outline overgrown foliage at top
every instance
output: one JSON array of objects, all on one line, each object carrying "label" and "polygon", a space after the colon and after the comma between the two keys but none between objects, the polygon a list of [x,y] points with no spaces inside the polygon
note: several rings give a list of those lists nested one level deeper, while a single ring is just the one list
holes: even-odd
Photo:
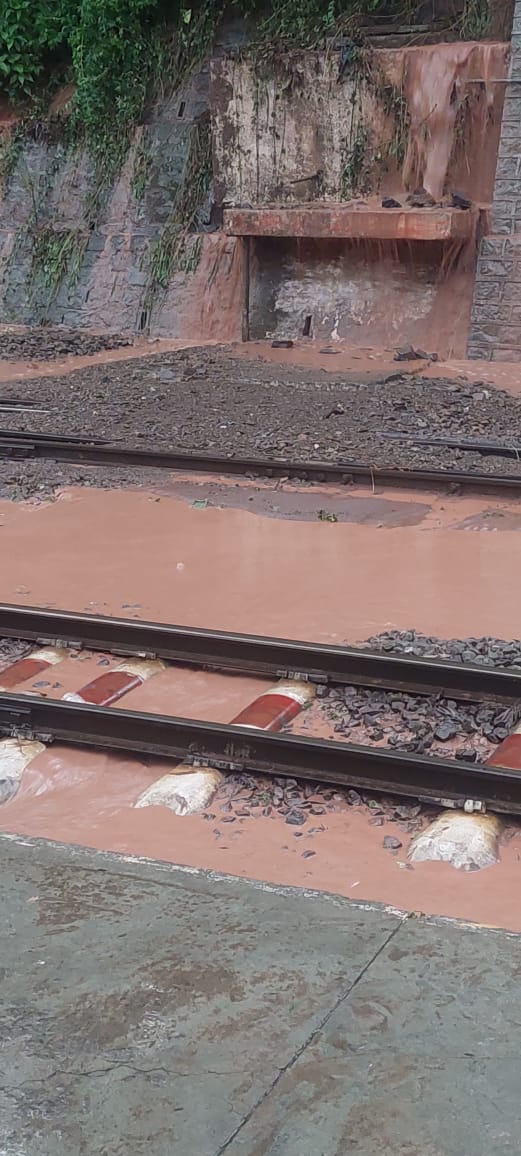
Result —
[{"label": "overgrown foliage at top", "polygon": [[129,130],[141,116],[152,78],[161,74],[163,67],[177,71],[179,81],[189,62],[196,62],[209,46],[208,28],[213,30],[222,10],[220,0],[199,0],[194,9],[185,8],[178,1],[156,0],[0,0],[0,84],[12,100],[18,102],[41,90],[43,83],[51,77],[58,81],[71,80],[75,87],[73,124],[100,157],[107,151],[107,141],[118,137],[123,152]]},{"label": "overgrown foliage at top", "polygon": [[[0,0],[0,84],[13,100],[31,95],[48,76],[72,80],[75,86],[73,124],[102,161],[111,152],[114,165],[124,153],[131,128],[140,117],[154,78],[165,78],[172,87],[179,86],[189,70],[208,52],[216,27],[226,7],[253,20],[259,40],[274,47],[279,42],[289,42],[293,47],[309,45],[338,28],[345,28],[359,16],[381,10],[387,14],[407,9],[414,0],[271,0],[191,0],[162,0]],[[488,0],[466,0],[466,6],[477,3],[485,6]]]}]

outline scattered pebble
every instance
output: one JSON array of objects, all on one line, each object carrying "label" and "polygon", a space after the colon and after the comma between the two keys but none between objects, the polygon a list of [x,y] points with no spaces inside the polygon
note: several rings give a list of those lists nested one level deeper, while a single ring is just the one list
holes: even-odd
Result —
[{"label": "scattered pebble", "polygon": [[34,648],[33,644],[24,640],[9,638],[0,639],[0,669],[4,669],[6,666],[11,664],[28,655]]}]

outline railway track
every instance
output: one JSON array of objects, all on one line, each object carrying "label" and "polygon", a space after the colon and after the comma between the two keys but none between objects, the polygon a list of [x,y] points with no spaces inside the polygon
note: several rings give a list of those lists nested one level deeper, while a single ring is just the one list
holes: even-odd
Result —
[{"label": "railway track", "polygon": [[318,483],[330,482],[340,484],[386,485],[416,489],[453,486],[484,492],[510,491],[518,494],[521,490],[521,475],[491,474],[468,471],[374,466],[370,463],[346,461],[342,462],[298,461],[282,459],[263,459],[230,455],[219,456],[186,452],[125,448],[87,437],[67,438],[56,435],[27,433],[23,431],[2,431],[0,435],[0,460],[42,460],[102,467],[147,468],[245,477],[289,479]]},{"label": "railway track", "polygon": [[362,649],[201,629],[129,619],[74,613],[0,603],[0,637],[19,638],[45,645],[78,646],[146,659],[158,658],[171,662],[240,674],[276,678],[299,678],[320,683],[348,684],[428,694],[445,694],[464,699],[517,701],[521,699],[521,670],[491,668],[483,665],[454,663],[444,660],[396,655]]},{"label": "railway track", "polygon": [[[382,748],[271,732],[249,726],[226,725],[86,704],[82,701],[53,700],[21,693],[0,693],[0,735],[36,739],[172,759],[234,772],[244,771],[303,779],[461,803],[471,799],[497,810],[521,812],[521,773],[506,766],[470,764]],[[0,604],[0,636],[50,643],[86,646],[116,654],[130,655],[247,674],[296,677],[306,680],[412,690],[419,694],[449,693],[452,697],[515,700],[521,699],[521,672],[384,654],[360,650],[203,630]]]}]

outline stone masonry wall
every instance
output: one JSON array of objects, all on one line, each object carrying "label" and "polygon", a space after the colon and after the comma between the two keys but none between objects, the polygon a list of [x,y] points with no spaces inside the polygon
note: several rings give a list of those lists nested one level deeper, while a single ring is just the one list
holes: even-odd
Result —
[{"label": "stone masonry wall", "polygon": [[[167,290],[158,289],[151,300],[148,288],[151,257],[168,226],[188,154],[192,126],[209,116],[209,65],[207,61],[175,95],[165,97],[137,129],[125,164],[90,233],[86,225],[96,176],[86,150],[68,149],[44,130],[26,141],[0,195],[0,323],[50,323],[117,332],[149,332],[155,336],[241,339],[242,255],[239,243],[217,231],[213,221],[211,191],[198,211],[193,241],[201,246],[195,271],[173,270]],[[70,233],[85,234],[86,246],[73,276],[66,274],[58,284],[47,283],[44,262],[35,260],[35,243],[40,233],[63,239]],[[241,41],[242,28],[231,22],[222,29],[214,51],[224,53]],[[9,124],[3,141],[9,141]]]},{"label": "stone masonry wall", "polygon": [[478,258],[468,349],[468,357],[498,361],[521,360],[521,0],[516,0],[513,21],[510,71],[506,89],[495,184],[490,233],[482,238]]}]

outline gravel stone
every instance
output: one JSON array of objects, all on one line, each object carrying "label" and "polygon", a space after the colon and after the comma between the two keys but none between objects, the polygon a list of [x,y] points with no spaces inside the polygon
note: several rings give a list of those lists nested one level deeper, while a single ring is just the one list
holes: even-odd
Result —
[{"label": "gravel stone", "polygon": [[396,850],[402,847],[402,844],[401,840],[394,836],[386,835],[383,841],[383,845],[385,849]]},{"label": "gravel stone", "polygon": [[[521,474],[517,460],[416,443],[412,439],[424,429],[433,434],[517,441],[511,432],[521,428],[521,399],[493,387],[483,392],[482,385],[459,379],[427,379],[407,372],[388,375],[337,373],[235,356],[226,348],[205,347],[155,354],[137,359],[98,364],[63,375],[3,384],[0,393],[7,398],[19,397],[22,387],[47,413],[3,414],[2,428],[74,435],[87,433],[132,447],[190,450],[220,454],[286,457],[330,461],[369,460],[375,465],[469,469],[482,472]],[[20,334],[3,334],[2,356],[57,356],[127,343],[127,338],[96,337],[42,329]],[[50,478],[54,484],[124,485],[142,483],[146,470],[80,470],[64,465]],[[39,475],[20,463],[6,462],[0,468],[0,494],[9,474],[15,475],[12,485],[33,493],[49,484],[49,462]],[[398,432],[399,438],[383,437],[383,433]]]},{"label": "gravel stone", "polygon": [[24,640],[9,638],[0,639],[0,670],[29,654],[33,648],[33,644]]},{"label": "gravel stone", "polygon": [[93,335],[81,331],[62,328],[43,327],[28,329],[22,332],[5,331],[0,333],[0,360],[50,360],[67,356],[87,356],[104,351],[132,345],[134,339],[118,335]]},{"label": "gravel stone", "polygon": [[458,732],[458,727],[448,723],[442,723],[434,730],[434,737],[442,741],[447,741],[457,736]]},{"label": "gravel stone", "polygon": [[290,811],[286,816],[285,821],[287,824],[300,826],[306,823],[306,816],[300,811]]}]

